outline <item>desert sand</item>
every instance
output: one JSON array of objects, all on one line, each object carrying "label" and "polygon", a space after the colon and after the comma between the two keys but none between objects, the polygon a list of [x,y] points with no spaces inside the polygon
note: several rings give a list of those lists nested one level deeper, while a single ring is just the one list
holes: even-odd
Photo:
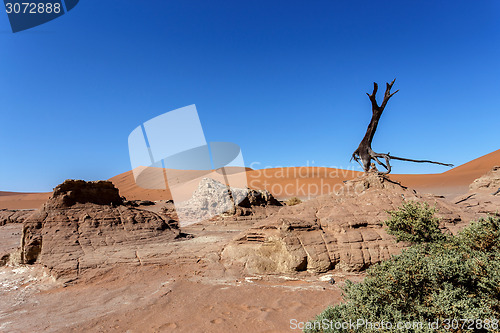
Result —
[{"label": "desert sand", "polygon": [[35,209],[40,207],[49,197],[51,193],[32,193],[10,192],[0,192],[0,209]]}]

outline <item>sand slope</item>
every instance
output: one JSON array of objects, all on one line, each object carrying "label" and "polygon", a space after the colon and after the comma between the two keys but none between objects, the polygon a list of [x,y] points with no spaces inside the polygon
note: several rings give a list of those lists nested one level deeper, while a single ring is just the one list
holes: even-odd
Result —
[{"label": "sand slope", "polygon": [[35,209],[40,207],[50,196],[52,192],[42,193],[31,193],[9,192],[0,192],[0,209]]},{"label": "sand slope", "polygon": [[495,166],[500,165],[500,149],[491,153],[473,160],[469,162],[459,166],[440,174],[412,175],[391,175],[391,178],[400,182],[405,185],[420,191],[426,191],[428,192],[452,197],[466,193],[469,189],[469,185],[476,179],[480,177],[489,171]]},{"label": "sand slope", "polygon": [[[341,186],[344,181],[352,179],[362,174],[356,171],[319,167],[288,167],[286,168],[275,168],[247,171],[248,186],[251,188],[268,190],[278,198],[285,199],[294,196],[309,198],[329,193]],[[415,189],[421,192],[427,192],[452,197],[466,193],[470,183],[490,170],[494,165],[500,165],[500,150],[493,152],[440,174],[421,174],[417,175],[407,174],[391,174],[391,178],[400,182],[404,185]],[[129,171],[109,179],[120,189],[121,194],[130,199],[147,199],[151,200],[172,199],[168,190],[150,190],[139,187],[135,184],[132,172]]]}]

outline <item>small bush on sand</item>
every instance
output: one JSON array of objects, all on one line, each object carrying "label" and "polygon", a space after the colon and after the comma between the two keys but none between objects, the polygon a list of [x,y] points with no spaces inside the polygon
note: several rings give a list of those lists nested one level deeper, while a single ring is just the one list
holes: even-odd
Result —
[{"label": "small bush on sand", "polygon": [[[309,333],[356,332],[500,332],[500,233],[500,219],[490,217],[472,223],[456,236],[442,237],[423,237],[430,242],[418,242],[391,259],[373,266],[367,272],[367,277],[360,283],[347,282],[344,288],[344,303],[328,308],[313,321],[307,323],[304,331]],[[397,329],[398,323],[411,323],[403,329]],[[385,329],[378,329],[374,326],[385,322]],[[392,325],[392,329],[387,329],[388,322]]]},{"label": "small bush on sand", "polygon": [[292,206],[302,203],[302,200],[296,197],[292,197],[290,198],[286,201],[286,205],[288,206]]}]

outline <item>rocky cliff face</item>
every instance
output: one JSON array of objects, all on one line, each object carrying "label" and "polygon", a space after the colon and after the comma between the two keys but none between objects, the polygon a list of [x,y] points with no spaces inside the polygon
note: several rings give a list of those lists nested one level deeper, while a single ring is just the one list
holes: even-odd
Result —
[{"label": "rocky cliff face", "polygon": [[250,273],[283,273],[306,270],[313,272],[322,272],[332,269],[340,269],[346,271],[360,271],[375,263],[388,259],[391,255],[399,253],[405,244],[395,242],[393,238],[386,233],[382,223],[388,216],[387,210],[395,210],[406,200],[424,201],[437,208],[442,221],[442,227],[452,232],[468,220],[471,216],[453,205],[437,197],[420,195],[415,192],[391,181],[378,173],[370,173],[345,184],[341,191],[314,199],[295,206],[284,207],[276,214],[264,220],[259,224],[246,231],[224,248],[222,258],[227,266],[239,265]]},{"label": "rocky cliff face", "polygon": [[39,263],[49,268],[54,276],[69,279],[75,278],[85,270],[118,263],[141,264],[141,256],[148,257],[148,253],[142,253],[151,243],[162,245],[175,238],[180,234],[176,221],[170,220],[152,212],[123,206],[119,193],[112,183],[107,181],[87,182],[79,180],[67,180],[55,188],[52,196],[41,209],[26,219],[24,223],[21,248],[21,261],[26,264]]}]

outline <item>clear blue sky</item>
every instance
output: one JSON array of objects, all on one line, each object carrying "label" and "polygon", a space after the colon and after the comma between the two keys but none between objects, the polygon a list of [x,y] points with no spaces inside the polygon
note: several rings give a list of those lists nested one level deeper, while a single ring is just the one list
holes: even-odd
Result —
[{"label": "clear blue sky", "polygon": [[[364,134],[371,112],[369,100],[365,93],[371,91],[373,80],[383,84],[397,76],[395,89],[400,89],[386,108],[373,143],[374,150],[410,158],[434,159],[458,165],[499,148],[500,100],[500,1],[332,1],[202,1],[130,0],[110,1],[82,0],[71,12],[53,21],[30,30],[13,34],[3,9],[0,15],[0,93],[2,126],[0,132],[0,190],[23,191],[48,191],[67,178],[106,179],[130,169],[127,142],[128,134],[143,122],[170,110],[196,103],[208,141],[231,141],[241,146],[246,164],[259,167],[301,165],[353,167],[349,160]],[[407,163],[394,163],[393,173],[431,173],[447,171],[446,167]]]}]

